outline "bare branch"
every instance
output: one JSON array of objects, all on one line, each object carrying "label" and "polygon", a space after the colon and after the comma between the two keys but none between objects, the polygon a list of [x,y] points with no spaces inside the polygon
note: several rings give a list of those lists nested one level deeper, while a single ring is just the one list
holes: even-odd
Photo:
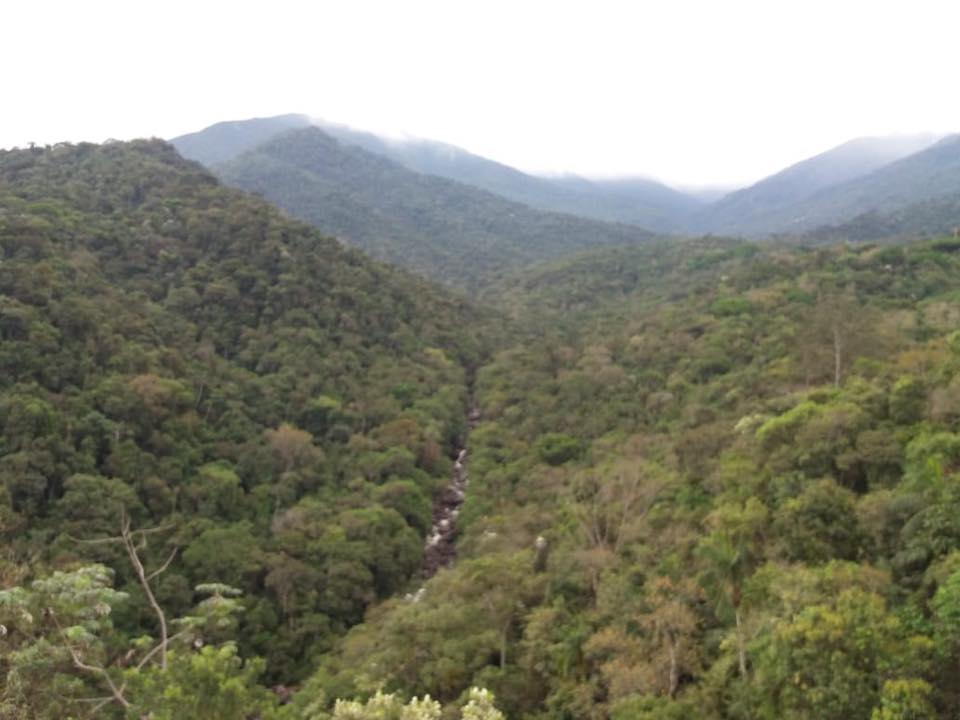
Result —
[{"label": "bare branch", "polygon": [[[89,698],[82,698],[70,697],[69,699],[74,702],[83,703],[103,703],[105,704],[114,701],[114,699],[112,695],[108,696],[105,696]],[[60,696],[66,699],[67,699],[67,696]]]},{"label": "bare branch", "polygon": [[177,555],[179,548],[174,548],[167,560],[156,570],[149,574],[146,578],[147,582],[151,580],[163,573],[169,566]]},{"label": "bare branch", "polygon": [[187,634],[188,630],[184,630],[175,634],[167,639],[166,646],[162,643],[158,644],[145,655],[136,666],[136,670],[141,670],[150,660],[153,657],[163,648],[164,648],[174,641]]},{"label": "bare branch", "polygon": [[[160,627],[160,641],[161,667],[165,670],[167,666],[167,655],[168,633],[166,617],[153,592],[144,567],[139,556],[135,536],[142,531],[131,531],[131,518],[123,511],[121,522],[121,536],[129,558],[149,603],[157,616]],[[167,567],[174,557],[171,556],[158,573],[151,575],[153,577]],[[145,536],[141,535],[141,539],[145,541]]]},{"label": "bare branch", "polygon": [[[125,541],[122,536],[113,536],[104,538],[90,539],[77,538],[69,534],[65,536],[74,542],[91,545],[116,543],[121,544]],[[131,530],[131,534],[143,536],[167,531],[175,528],[175,525],[171,525],[157,526],[158,527]]]},{"label": "bare branch", "polygon": [[105,544],[118,543],[122,543],[122,538],[118,537],[111,537],[96,539],[84,539],[75,537],[69,534],[65,534],[71,541],[82,544],[91,545]]}]

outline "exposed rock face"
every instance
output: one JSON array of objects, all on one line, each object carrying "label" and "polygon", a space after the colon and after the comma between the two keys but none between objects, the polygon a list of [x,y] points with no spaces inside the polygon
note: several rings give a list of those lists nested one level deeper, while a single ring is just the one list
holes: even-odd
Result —
[{"label": "exposed rock face", "polygon": [[[430,578],[440,569],[452,565],[456,555],[455,541],[457,533],[456,521],[466,496],[466,490],[469,480],[467,469],[467,447],[458,448],[453,468],[451,482],[435,499],[433,514],[433,525],[425,544],[422,571],[423,578]],[[471,429],[480,421],[480,411],[474,407],[468,412],[468,422]]]},{"label": "exposed rock face", "polygon": [[463,448],[458,451],[451,482],[439,495],[435,501],[433,513],[433,525],[425,543],[422,573],[424,578],[432,577],[439,569],[450,565],[455,558],[456,520],[465,497],[465,493],[468,477],[465,466],[467,451]]},{"label": "exposed rock face", "polygon": [[549,542],[542,536],[537,536],[534,546],[535,553],[533,566],[534,572],[539,573],[545,571],[549,552]]}]

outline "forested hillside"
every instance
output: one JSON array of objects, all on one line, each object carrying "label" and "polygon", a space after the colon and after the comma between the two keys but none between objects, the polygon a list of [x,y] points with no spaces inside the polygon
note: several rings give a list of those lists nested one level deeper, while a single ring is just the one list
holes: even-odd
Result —
[{"label": "forested hillside", "polygon": [[294,215],[383,260],[410,269],[445,285],[473,289],[504,271],[595,246],[641,243],[653,237],[650,232],[632,226],[608,224],[568,215],[539,211],[479,189],[445,179],[411,171],[388,159],[356,147],[344,145],[318,128],[313,127],[285,133],[215,169],[227,184],[261,194]]},{"label": "forested hillside", "polygon": [[[701,227],[710,227],[713,231],[758,236],[787,233],[799,234],[827,225],[843,224],[866,213],[888,214],[902,211],[908,219],[911,206],[919,209],[927,202],[937,202],[960,194],[960,136],[950,135],[925,149],[879,167],[873,171],[851,179],[824,187],[805,197],[787,195],[774,205],[752,209],[748,206],[738,208],[734,200],[737,193],[719,202],[705,214]],[[724,222],[713,222],[712,213],[728,215]]]},{"label": "forested hillside", "polygon": [[553,178],[534,176],[451,145],[431,140],[387,138],[338,124],[311,119],[302,115],[286,115],[274,117],[219,123],[197,132],[171,139],[171,143],[185,156],[211,166],[226,162],[291,128],[315,125],[345,145],[355,146],[390,159],[415,172],[446,178],[494,193],[510,200],[543,210],[572,214],[610,222],[624,222],[657,231],[675,231],[683,227],[686,217],[703,206],[699,200],[654,181],[640,178],[621,181],[598,181],[572,177]]},{"label": "forested hillside", "polygon": [[[957,137],[928,134],[855,138],[708,203],[646,178],[600,180],[575,177],[537,177],[446,144],[429,140],[391,139],[297,114],[220,123],[171,140],[181,153],[210,167],[229,166],[222,171],[231,183],[260,193],[324,230],[344,234],[377,256],[435,276],[437,263],[445,275],[465,248],[448,244],[451,234],[470,238],[470,253],[481,253],[480,246],[505,257],[516,255],[514,245],[529,237],[536,261],[549,260],[568,252],[611,243],[609,226],[557,227],[556,217],[529,215],[532,208],[633,225],[663,233],[708,233],[754,237],[789,236],[802,239],[867,240],[890,237],[930,236],[960,225],[953,201],[960,194]],[[490,196],[463,197],[464,186],[441,183],[441,177],[529,206],[494,207]],[[321,150],[317,133],[279,140],[286,131],[312,128],[339,140],[344,148],[329,144]],[[512,220],[495,226],[477,221],[491,211]],[[291,149],[309,137],[313,148],[300,147],[301,154],[312,159],[308,168]],[[556,252],[545,252],[551,237],[558,237]],[[277,158],[282,145],[289,151],[282,163]],[[375,162],[367,153],[394,163]],[[622,232],[614,232],[622,244],[627,240]],[[403,252],[390,251],[392,245],[403,246]],[[229,164],[253,150],[244,160]]]},{"label": "forested hillside", "polygon": [[535,208],[578,215],[605,221],[627,223],[662,232],[676,232],[684,227],[689,216],[702,208],[703,202],[651,179],[595,180],[573,176],[551,177],[534,176],[447,144],[428,140],[392,140],[337,125],[321,124],[322,129],[346,144],[359,146],[369,151],[388,157],[417,172],[443,177],[477,187]]},{"label": "forested hillside", "polygon": [[[0,717],[27,720],[79,717],[234,720],[503,719],[512,719],[680,720],[930,720],[960,713],[960,434],[960,245],[954,237],[890,246],[800,248],[712,238],[597,249],[533,267],[498,266],[471,304],[435,286],[379,264],[219,181],[159,140],[0,152],[0,613]],[[424,543],[438,517],[432,503],[464,469],[455,563],[422,582]]]},{"label": "forested hillside", "polygon": [[944,232],[960,224],[955,205],[960,189],[957,184],[956,137],[948,137],[938,144],[938,136],[931,134],[860,137],[790,166],[746,188],[732,192],[708,204],[655,181],[640,178],[598,180],[572,176],[552,178],[531,176],[449,145],[428,141],[393,141],[338,126],[322,126],[340,140],[394,159],[410,169],[467,183],[530,206],[614,222],[623,222],[665,233],[707,233],[756,237],[800,233],[829,224],[832,239],[868,240],[894,236],[928,236]]},{"label": "forested hillside", "polygon": [[815,718],[819,720],[953,717],[960,708],[958,610],[960,603],[960,498],[958,484],[960,397],[960,255],[952,240],[889,248],[799,250],[711,240],[592,253],[521,275],[492,292],[527,328],[527,338],[480,370],[477,388],[484,421],[470,434],[471,479],[458,564],[429,582],[420,601],[396,599],[380,605],[325,659],[302,695],[351,695],[384,679],[388,688],[451,700],[475,682],[491,688],[510,718]]},{"label": "forested hillside", "polygon": [[123,144],[61,146],[0,152],[0,678],[0,716],[5,718],[128,717],[246,718],[275,701],[259,683],[295,683],[369,605],[400,590],[418,571],[434,493],[449,477],[452,449],[466,430],[467,376],[482,358],[475,311],[443,291],[381,265],[286,217],[263,201],[222,187],[211,175],[158,140]]},{"label": "forested hillside", "polygon": [[879,209],[865,213],[842,223],[822,227],[805,234],[802,238],[807,241],[818,242],[901,240],[912,238],[929,238],[941,235],[952,235],[960,225],[960,192],[919,202],[894,210]]},{"label": "forested hillside", "polygon": [[202,130],[173,138],[169,141],[183,157],[199,162],[208,167],[227,162],[284,132],[294,129],[309,127],[313,122],[308,116],[300,114],[289,114],[264,118],[256,118],[240,121],[226,121],[217,123]]},{"label": "forested hillside", "polygon": [[[931,135],[916,135],[866,138],[858,138],[795,164],[748,187],[729,194],[706,208],[691,220],[689,227],[717,233],[741,233],[757,235],[788,231],[804,215],[793,208],[800,202],[820,192],[830,192],[834,186],[863,177],[876,170],[927,148],[934,143],[936,137]],[[831,218],[822,218],[818,224],[825,224]],[[862,212],[863,207],[846,216]],[[810,222],[817,225],[818,221],[815,216]]]}]

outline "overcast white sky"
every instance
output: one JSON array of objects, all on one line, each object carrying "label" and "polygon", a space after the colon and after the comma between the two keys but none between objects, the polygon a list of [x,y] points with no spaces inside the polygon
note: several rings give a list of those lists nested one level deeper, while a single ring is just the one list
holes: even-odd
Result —
[{"label": "overcast white sky", "polygon": [[223,120],[299,112],[376,131],[439,139],[526,170],[608,176],[642,174],[679,184],[744,184],[858,135],[960,130],[960,3],[953,1],[740,0],[584,1],[484,0],[479,2],[394,0],[180,2],[11,0],[2,5],[0,147],[49,142],[178,135]]}]

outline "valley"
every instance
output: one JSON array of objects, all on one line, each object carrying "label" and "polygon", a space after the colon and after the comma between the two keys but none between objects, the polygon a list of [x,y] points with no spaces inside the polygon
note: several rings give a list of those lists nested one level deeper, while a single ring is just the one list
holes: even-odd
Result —
[{"label": "valley", "polygon": [[[468,449],[466,444],[456,443],[454,449],[454,460],[450,484],[441,490],[434,499],[432,518],[433,522],[425,542],[421,574],[424,579],[432,578],[439,570],[450,567],[455,560],[456,554],[457,522],[461,507],[466,499],[469,480],[468,469]],[[468,415],[468,427],[472,428],[479,419],[479,411],[472,402]]]},{"label": "valley", "polygon": [[67,144],[0,151],[0,676],[0,716],[14,718],[104,717],[317,720],[373,717],[614,720],[951,717],[960,707],[954,668],[960,657],[960,493],[960,243],[943,229],[956,226],[956,137],[856,143],[709,204],[645,183],[539,179],[437,143],[395,144],[291,115],[219,126],[175,140]]},{"label": "valley", "polygon": [[960,95],[955,92],[957,2],[575,1],[144,2],[6,2],[0,55],[6,100],[0,120],[0,720],[956,720],[960,715]]}]

